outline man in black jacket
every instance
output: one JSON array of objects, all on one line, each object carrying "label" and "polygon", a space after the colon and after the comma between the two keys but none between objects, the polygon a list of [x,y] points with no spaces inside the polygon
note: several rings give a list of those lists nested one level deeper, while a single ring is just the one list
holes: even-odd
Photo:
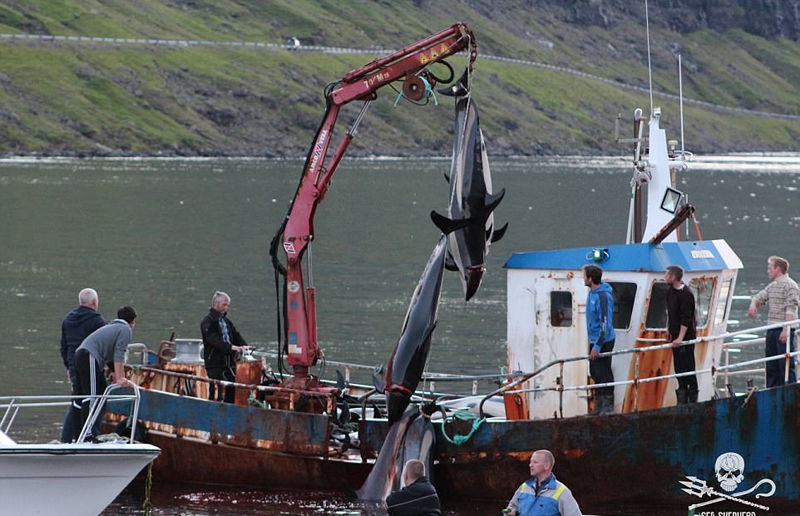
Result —
[{"label": "man in black jacket", "polygon": [[[208,314],[201,322],[201,331],[203,343],[203,354],[207,376],[212,379],[234,382],[236,366],[235,361],[235,353],[244,351],[247,345],[231,321],[227,317],[227,310],[230,304],[230,296],[224,292],[216,291],[212,298],[212,305]],[[235,399],[235,389],[232,387],[216,389],[215,383],[209,383],[209,399],[233,403]],[[224,389],[224,398],[221,394]]]},{"label": "man in black jacket", "polygon": [[441,511],[439,498],[434,487],[427,478],[424,463],[415,459],[410,459],[404,466],[402,475],[405,487],[390,494],[386,500],[387,508],[389,516],[439,516]]},{"label": "man in black jacket", "polygon": [[[695,298],[688,286],[684,284],[682,280],[684,271],[680,266],[674,265],[667,267],[664,279],[670,286],[667,292],[666,301],[668,316],[668,338],[672,345],[674,368],[676,373],[683,373],[695,371],[694,344],[682,345],[684,341],[690,341],[697,338],[696,331]],[[698,383],[695,375],[677,377],[679,387],[676,391],[677,404],[684,404],[698,401]]]},{"label": "man in black jacket", "polygon": [[[98,293],[93,288],[84,288],[79,293],[79,306],[68,313],[62,323],[60,351],[63,363],[67,370],[73,397],[79,393],[76,372],[74,364],[74,356],[76,350],[87,336],[107,323],[97,311],[99,303]],[[80,404],[69,408],[63,424],[61,442],[72,442],[79,436],[75,434],[74,429],[80,417]]]}]

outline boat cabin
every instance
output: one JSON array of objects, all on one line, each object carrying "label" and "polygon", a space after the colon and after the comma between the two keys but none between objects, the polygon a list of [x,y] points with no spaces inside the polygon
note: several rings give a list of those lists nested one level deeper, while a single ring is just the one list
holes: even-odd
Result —
[{"label": "boat cabin", "polygon": [[[724,240],[624,244],[600,248],[578,248],[513,254],[507,261],[507,344],[509,372],[533,373],[539,371],[517,389],[505,394],[508,419],[536,419],[585,415],[591,410],[592,390],[585,387],[592,383],[589,373],[587,328],[585,318],[588,287],[584,285],[583,266],[594,263],[603,269],[603,281],[612,285],[614,305],[615,352],[664,345],[667,337],[666,284],[663,279],[666,266],[679,264],[685,271],[683,280],[695,294],[698,337],[724,334],[738,270],[742,262]],[[671,347],[665,346],[660,349],[614,355],[612,361],[615,383],[615,413],[653,409],[676,404],[675,378],[650,379],[674,374]],[[719,363],[723,343],[720,338],[695,345],[696,369],[700,371]],[[711,374],[698,374],[699,400],[711,399],[714,389]]]}]

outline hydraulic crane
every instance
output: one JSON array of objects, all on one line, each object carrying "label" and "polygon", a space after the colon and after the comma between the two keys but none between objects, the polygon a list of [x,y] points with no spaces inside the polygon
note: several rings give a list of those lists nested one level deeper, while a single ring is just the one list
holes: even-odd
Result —
[{"label": "hydraulic crane", "polygon": [[[317,381],[308,371],[323,356],[317,342],[315,289],[313,285],[306,286],[303,277],[302,259],[314,237],[313,223],[316,209],[325,196],[333,175],[353,138],[370,102],[377,98],[377,90],[402,79],[402,92],[408,98],[415,101],[423,98],[437,82],[449,82],[453,79],[439,80],[431,70],[432,66],[465,49],[469,51],[469,68],[477,57],[476,42],[471,30],[465,23],[457,23],[449,28],[406,47],[388,56],[376,59],[361,67],[351,71],[327,87],[325,92],[326,112],[306,159],[299,185],[283,222],[271,242],[270,253],[276,274],[284,276],[283,295],[283,310],[279,317],[284,321],[281,348],[292,371],[292,376],[282,382],[285,387],[306,390],[317,389]],[[364,103],[354,123],[343,137],[332,156],[328,157],[333,131],[341,108],[352,101],[360,101]],[[282,265],[278,258],[278,248],[283,247],[287,265]]]}]

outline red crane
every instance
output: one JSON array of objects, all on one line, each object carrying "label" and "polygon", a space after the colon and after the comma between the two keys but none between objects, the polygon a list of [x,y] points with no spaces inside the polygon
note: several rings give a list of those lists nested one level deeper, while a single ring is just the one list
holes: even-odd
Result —
[{"label": "red crane", "polygon": [[[327,107],[325,115],[308,154],[300,182],[286,217],[271,243],[270,252],[276,272],[285,276],[283,291],[283,317],[284,325],[282,351],[286,353],[287,361],[292,368],[292,376],[282,383],[286,387],[307,390],[317,389],[316,380],[308,371],[322,356],[317,340],[315,293],[313,285],[306,288],[303,277],[302,258],[314,237],[313,222],[317,206],[324,198],[332,177],[355,134],[355,129],[364,115],[369,102],[377,98],[377,90],[395,81],[403,79],[403,94],[415,101],[425,96],[426,86],[433,86],[437,79],[430,70],[431,66],[465,49],[469,49],[469,68],[477,56],[476,42],[471,30],[465,23],[457,23],[449,28],[404,48],[388,56],[376,59],[365,65],[348,73],[327,87],[325,93]],[[353,126],[344,136],[332,156],[327,157],[335,124],[341,107],[353,101],[364,101],[363,106]],[[279,261],[277,255],[281,243],[286,257],[285,268]]]}]

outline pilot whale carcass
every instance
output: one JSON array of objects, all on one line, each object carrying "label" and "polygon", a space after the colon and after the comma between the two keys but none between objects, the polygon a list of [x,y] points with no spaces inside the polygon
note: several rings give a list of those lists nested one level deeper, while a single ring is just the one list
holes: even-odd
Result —
[{"label": "pilot whale carcass", "polygon": [[495,229],[493,213],[505,194],[505,188],[493,194],[489,162],[484,138],[480,128],[477,107],[467,88],[467,77],[466,72],[457,85],[443,93],[456,96],[456,108],[455,135],[451,171],[448,179],[450,186],[450,197],[447,217],[432,210],[431,217],[436,226],[448,237],[448,250],[447,269],[460,271],[466,301],[470,299],[478,289],[483,277],[489,245],[502,237],[508,225]]},{"label": "pilot whale carcass", "polygon": [[447,238],[443,234],[429,259],[412,296],[400,336],[387,367],[385,392],[387,401],[388,420],[390,424],[399,420],[409,403],[410,399],[422,376],[429,354],[432,335],[437,323],[437,315],[443,276]]}]

